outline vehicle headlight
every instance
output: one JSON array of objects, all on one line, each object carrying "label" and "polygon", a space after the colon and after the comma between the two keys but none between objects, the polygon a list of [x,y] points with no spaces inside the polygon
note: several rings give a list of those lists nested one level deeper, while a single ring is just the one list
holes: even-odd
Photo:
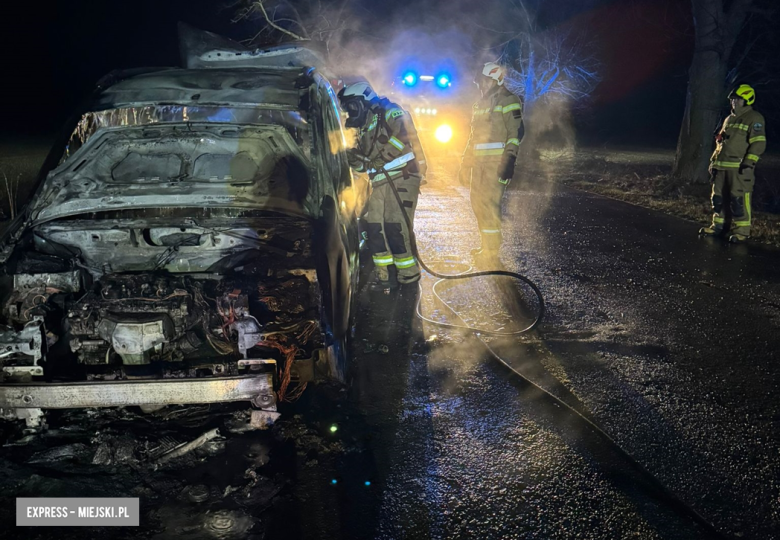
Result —
[{"label": "vehicle headlight", "polygon": [[435,136],[438,141],[442,143],[446,143],[451,140],[453,135],[453,131],[451,127],[446,124],[442,124],[437,128],[435,132]]}]

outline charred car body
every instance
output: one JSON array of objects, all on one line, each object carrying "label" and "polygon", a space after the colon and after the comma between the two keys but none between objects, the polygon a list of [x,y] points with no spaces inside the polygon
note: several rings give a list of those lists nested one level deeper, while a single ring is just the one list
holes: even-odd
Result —
[{"label": "charred car body", "polygon": [[295,50],[250,52],[213,44],[191,53],[187,67],[118,74],[101,83],[96,95],[67,138],[53,149],[33,198],[5,234],[0,247],[2,310],[0,317],[0,406],[7,417],[25,418],[34,424],[42,409],[55,408],[203,403],[246,400],[273,412],[278,399],[293,399],[309,381],[324,379],[346,380],[358,251],[357,216],[337,104],[330,83],[315,68],[303,67]]}]

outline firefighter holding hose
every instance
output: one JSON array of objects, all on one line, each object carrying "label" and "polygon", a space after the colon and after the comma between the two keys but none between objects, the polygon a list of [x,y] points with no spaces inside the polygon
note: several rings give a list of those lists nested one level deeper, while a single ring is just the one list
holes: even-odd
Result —
[{"label": "firefighter holding hose", "polygon": [[348,151],[349,164],[355,171],[368,174],[372,189],[365,216],[369,246],[373,260],[377,280],[369,286],[374,290],[384,290],[396,288],[396,283],[391,281],[390,268],[395,266],[397,283],[401,285],[416,283],[420,278],[420,268],[411,248],[409,229],[388,180],[392,180],[402,201],[403,209],[412,221],[416,207],[421,183],[426,173],[425,157],[410,114],[399,106],[382,97],[378,96],[366,81],[360,81],[343,87],[338,95],[342,108],[349,115],[345,126],[357,129],[355,147]]}]

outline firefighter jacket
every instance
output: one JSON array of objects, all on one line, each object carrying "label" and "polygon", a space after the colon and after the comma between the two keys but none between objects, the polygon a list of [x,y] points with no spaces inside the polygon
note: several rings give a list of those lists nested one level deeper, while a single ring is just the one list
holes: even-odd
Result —
[{"label": "firefighter jacket", "polygon": [[357,171],[368,173],[373,185],[386,180],[385,174],[381,171],[382,167],[393,178],[401,176],[407,178],[411,176],[423,177],[427,172],[426,160],[411,115],[401,107],[382,97],[368,114],[366,124],[358,130],[356,148],[349,150],[348,156],[351,167]]},{"label": "firefighter jacket", "polygon": [[501,85],[495,92],[479,100],[473,107],[470,137],[465,150],[462,163],[467,167],[476,165],[496,163],[498,179],[508,180],[512,177],[520,143],[524,133],[522,114],[523,108],[520,98]]},{"label": "firefighter jacket", "polygon": [[724,122],[722,127],[716,137],[716,148],[711,158],[711,168],[716,170],[739,169],[740,165],[754,167],[759,158],[766,148],[766,128],[763,115],[749,106],[745,106],[731,113]]}]

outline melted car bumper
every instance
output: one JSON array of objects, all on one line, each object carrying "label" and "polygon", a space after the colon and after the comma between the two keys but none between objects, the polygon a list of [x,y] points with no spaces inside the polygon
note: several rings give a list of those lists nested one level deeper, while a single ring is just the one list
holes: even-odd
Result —
[{"label": "melted car bumper", "polygon": [[244,401],[250,401],[266,410],[275,409],[272,373],[246,376],[215,378],[164,380],[143,380],[65,383],[21,383],[0,385],[0,409],[58,409],[77,408],[199,404]]}]

